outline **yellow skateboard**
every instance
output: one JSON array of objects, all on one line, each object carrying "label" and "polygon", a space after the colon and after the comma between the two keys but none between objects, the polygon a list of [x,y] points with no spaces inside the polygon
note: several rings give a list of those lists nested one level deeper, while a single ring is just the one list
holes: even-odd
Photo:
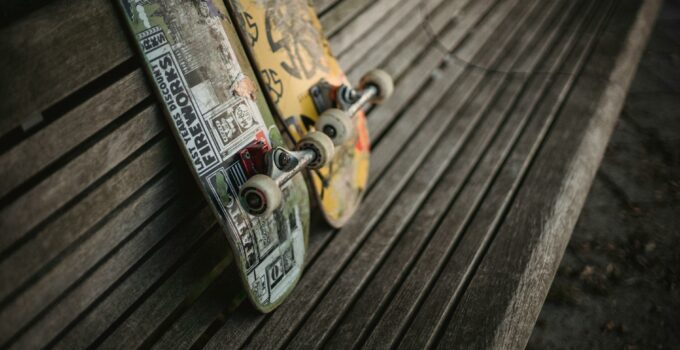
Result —
[{"label": "yellow skateboard", "polygon": [[361,81],[358,90],[352,88],[331,51],[314,10],[303,0],[229,0],[231,14],[240,29],[241,38],[248,50],[254,67],[258,70],[261,83],[268,93],[269,102],[283,129],[297,142],[310,132],[322,131],[331,138],[335,147],[335,155],[328,165],[309,172],[309,177],[320,208],[327,222],[334,227],[342,227],[357,208],[365,191],[368,178],[370,145],[363,107],[369,103],[379,103],[390,96],[393,88],[391,78],[384,72],[377,70],[369,72]]}]

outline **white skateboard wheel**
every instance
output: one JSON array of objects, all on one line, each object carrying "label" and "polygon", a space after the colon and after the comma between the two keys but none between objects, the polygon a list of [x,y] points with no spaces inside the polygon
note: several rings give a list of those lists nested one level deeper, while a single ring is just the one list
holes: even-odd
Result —
[{"label": "white skateboard wheel", "polygon": [[298,143],[297,148],[300,150],[308,149],[313,151],[315,155],[315,159],[308,164],[307,167],[313,169],[317,169],[321,168],[329,163],[333,157],[334,153],[334,147],[333,142],[330,137],[323,133],[318,131],[314,131],[306,134]]},{"label": "white skateboard wheel", "polygon": [[241,201],[243,206],[248,213],[255,216],[265,216],[269,215],[279,208],[282,202],[282,191],[275,181],[271,177],[260,174],[256,174],[245,182],[242,186],[240,192]]},{"label": "white skateboard wheel", "polygon": [[352,118],[347,112],[336,108],[326,110],[322,113],[316,124],[316,128],[321,131],[329,137],[330,137],[334,145],[338,146],[342,145],[348,141],[353,133],[354,125]]},{"label": "white skateboard wheel", "polygon": [[360,89],[364,89],[366,86],[371,85],[375,86],[378,90],[378,94],[375,96],[371,102],[375,104],[380,104],[390,98],[394,90],[394,83],[392,77],[386,72],[380,69],[375,69],[368,72],[361,78],[359,86]]}]

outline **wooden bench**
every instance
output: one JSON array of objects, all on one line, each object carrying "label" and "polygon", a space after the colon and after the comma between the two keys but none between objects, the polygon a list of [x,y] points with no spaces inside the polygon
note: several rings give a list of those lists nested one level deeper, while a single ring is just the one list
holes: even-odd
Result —
[{"label": "wooden bench", "polygon": [[268,315],[256,313],[244,298],[226,242],[182,161],[111,0],[6,1],[0,37],[0,348],[147,348],[214,348],[403,347],[524,348],[598,167],[661,0],[319,0],[315,2],[335,53],[354,82],[368,69],[381,66],[397,79],[394,98],[369,112],[372,147],[371,181],[362,209],[338,232],[316,223],[310,238],[308,267],[296,290],[278,310]]}]

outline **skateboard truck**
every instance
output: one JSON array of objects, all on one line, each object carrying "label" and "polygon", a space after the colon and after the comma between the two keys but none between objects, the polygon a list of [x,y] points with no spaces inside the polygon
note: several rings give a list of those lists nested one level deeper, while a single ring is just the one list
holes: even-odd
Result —
[{"label": "skateboard truck", "polygon": [[394,89],[392,78],[384,71],[376,69],[365,74],[360,81],[358,89],[354,89],[346,85],[335,87],[326,82],[322,82],[313,87],[310,91],[317,109],[321,114],[316,124],[316,128],[330,137],[336,147],[350,140],[354,130],[353,117],[368,104],[380,104],[390,97]]},{"label": "skateboard truck", "polygon": [[[282,200],[282,186],[305,168],[318,169],[326,165],[333,158],[334,148],[332,140],[326,135],[320,132],[309,132],[298,143],[295,151],[291,151],[279,146],[263,153],[259,158],[264,160],[264,169],[256,166],[252,167],[257,173],[250,177],[240,188],[239,194],[242,205],[249,214],[256,216],[267,216],[280,207]],[[252,158],[242,159],[245,168],[249,169],[248,163],[257,164]],[[248,149],[243,154],[253,155],[259,153]]]}]

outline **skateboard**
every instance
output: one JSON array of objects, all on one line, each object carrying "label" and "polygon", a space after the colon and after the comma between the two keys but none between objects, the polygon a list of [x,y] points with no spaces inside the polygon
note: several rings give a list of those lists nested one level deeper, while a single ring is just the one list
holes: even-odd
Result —
[{"label": "skateboard", "polygon": [[[309,192],[300,171],[305,168],[317,168],[325,165],[333,154],[332,140],[320,131],[305,139],[296,140],[295,149],[290,149],[275,123],[222,0],[117,0],[143,60],[146,70],[172,130],[189,166],[217,219],[232,249],[242,282],[249,298],[258,310],[268,313],[281,303],[297,283],[304,265],[310,217]],[[263,206],[265,199],[269,206]]]},{"label": "skateboard", "polygon": [[381,70],[371,71],[362,78],[357,90],[352,88],[331,51],[314,10],[305,0],[228,0],[227,3],[251,60],[258,71],[261,84],[268,92],[268,100],[282,128],[296,141],[315,130],[324,132],[332,139],[335,146],[335,156],[327,166],[309,172],[309,180],[317,202],[327,222],[332,226],[338,228],[344,225],[358,207],[367,186],[369,165],[369,140],[363,108],[370,103],[380,103],[391,95],[393,88],[391,77]]}]

